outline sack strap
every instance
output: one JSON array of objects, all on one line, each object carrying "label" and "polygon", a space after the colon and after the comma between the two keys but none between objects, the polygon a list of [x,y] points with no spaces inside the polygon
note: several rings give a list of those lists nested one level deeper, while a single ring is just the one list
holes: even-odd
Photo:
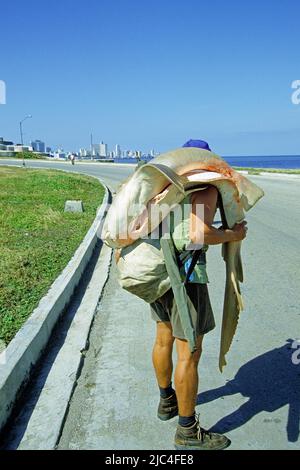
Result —
[{"label": "sack strap", "polygon": [[163,236],[160,241],[161,246],[164,256],[166,266],[174,296],[185,337],[187,339],[191,353],[195,352],[197,350],[196,341],[196,333],[192,321],[190,309],[194,309],[193,304],[189,300],[184,283],[182,281],[178,266],[177,259],[175,251],[175,247],[171,238],[167,236]]},{"label": "sack strap", "polygon": [[189,266],[184,283],[186,286],[194,269],[198,260],[203,252],[202,248],[198,250],[194,250],[193,253],[191,263]]},{"label": "sack strap", "polygon": [[218,202],[217,202],[221,217],[223,229],[228,229],[228,225],[227,222],[224,208],[223,203],[223,201],[220,192],[218,192]]},{"label": "sack strap", "polygon": [[[205,252],[202,248],[197,250],[193,250],[192,255],[192,259],[188,269],[184,283],[185,287],[187,285],[190,279],[190,277],[195,267],[197,262],[201,256],[201,254],[205,256]],[[184,264],[183,260],[180,255],[179,256],[177,251],[177,258],[180,268]],[[174,226],[174,214],[171,210],[170,215],[170,221],[172,226]],[[190,256],[189,254],[187,258],[186,256],[185,262]]]},{"label": "sack strap", "polygon": [[185,194],[185,189],[183,185],[182,178],[182,177],[175,172],[171,167],[161,164],[155,163],[151,163],[151,162],[144,165],[143,166],[143,170],[144,170],[148,167],[153,168],[161,174],[183,194]]}]

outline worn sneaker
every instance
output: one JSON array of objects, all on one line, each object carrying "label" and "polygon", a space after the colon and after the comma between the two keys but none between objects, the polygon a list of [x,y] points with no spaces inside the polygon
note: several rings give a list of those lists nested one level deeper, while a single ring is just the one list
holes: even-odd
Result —
[{"label": "worn sneaker", "polygon": [[210,432],[200,427],[199,418],[198,418],[194,425],[190,427],[183,427],[178,425],[175,437],[175,448],[178,450],[220,450],[224,449],[230,445],[231,441],[224,435]]},{"label": "worn sneaker", "polygon": [[174,392],[174,394],[167,398],[162,398],[161,396],[160,400],[157,414],[158,418],[164,421],[168,420],[178,415],[178,406],[176,394]]}]

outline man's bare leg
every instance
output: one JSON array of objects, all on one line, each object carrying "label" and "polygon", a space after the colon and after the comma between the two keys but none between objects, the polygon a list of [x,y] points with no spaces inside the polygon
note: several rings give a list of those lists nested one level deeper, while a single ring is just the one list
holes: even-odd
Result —
[{"label": "man's bare leg", "polygon": [[190,449],[197,450],[220,450],[230,446],[230,440],[225,436],[220,434],[207,431],[200,426],[199,420],[195,415],[195,409],[198,390],[198,364],[201,356],[203,335],[197,339],[197,351],[191,355],[187,341],[176,338],[176,345],[178,356],[178,360],[175,372],[175,387],[179,410],[179,420],[175,436],[175,448],[181,450],[186,450]]},{"label": "man's bare leg", "polygon": [[191,354],[188,343],[186,340],[176,338],[176,345],[178,358],[175,373],[175,387],[178,403],[179,411],[179,415],[187,417],[194,415],[198,390],[198,384],[199,380],[198,375],[198,364],[201,356],[203,336],[199,336],[197,340],[197,351]]},{"label": "man's bare leg", "polygon": [[170,322],[157,322],[157,334],[153,350],[152,358],[153,364],[155,371],[157,380],[159,387],[163,388],[167,388],[170,384],[172,379],[173,365],[172,358],[172,353],[174,341],[171,324]]},{"label": "man's bare leg", "polygon": [[152,355],[155,372],[160,391],[160,400],[157,413],[158,418],[164,421],[171,419],[178,414],[178,408],[176,395],[171,383],[172,379],[173,366],[172,357],[173,346],[175,338],[173,337],[171,323],[169,322],[157,322],[157,335]]}]

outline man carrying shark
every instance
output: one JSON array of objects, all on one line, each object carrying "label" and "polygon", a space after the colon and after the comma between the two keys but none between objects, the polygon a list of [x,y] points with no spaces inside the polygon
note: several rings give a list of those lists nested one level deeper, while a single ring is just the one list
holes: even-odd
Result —
[{"label": "man carrying shark", "polygon": [[[226,436],[207,431],[201,426],[195,412],[199,378],[198,369],[204,335],[216,327],[207,288],[206,253],[209,245],[221,245],[226,269],[226,276],[219,358],[220,372],[226,364],[226,355],[229,351],[243,305],[239,284],[243,279],[241,244],[247,233],[247,224],[245,220],[245,211],[249,211],[264,194],[263,190],[229,166],[226,161],[211,151],[207,143],[201,140],[190,140],[184,146],[161,155],[137,169],[121,187],[115,197],[106,218],[103,231],[103,239],[107,245],[116,248],[118,276],[120,286],[150,304],[152,317],[155,321],[157,333],[152,356],[154,368],[160,392],[160,400],[157,414],[160,419],[165,421],[179,415],[179,421],[175,437],[175,447],[180,450],[219,450],[228,447],[230,442]],[[172,386],[173,365],[172,354],[174,343],[177,351],[177,362],[174,372],[175,390]],[[218,208],[222,219],[222,226],[218,229],[213,226],[214,217]],[[162,217],[155,217],[158,212]]]},{"label": "man carrying shark", "polygon": [[[160,392],[160,400],[158,410],[158,417],[165,421],[179,414],[179,419],[175,437],[175,448],[182,450],[220,450],[230,446],[230,441],[226,436],[208,431],[200,426],[199,419],[195,412],[199,381],[198,366],[201,355],[204,335],[214,328],[215,324],[207,287],[206,261],[205,252],[209,245],[214,245],[243,240],[246,236],[247,229],[245,220],[231,229],[223,228],[218,229],[212,226],[218,203],[218,190],[213,185],[208,185],[205,189],[195,192],[181,203],[186,204],[191,203],[191,210],[187,220],[183,220],[179,229],[181,235],[173,238],[181,248],[191,243],[195,245],[204,244],[200,258],[196,264],[186,284],[187,293],[195,308],[197,316],[193,318],[193,324],[196,334],[196,350],[192,353],[182,327],[172,289],[168,290],[163,296],[151,304],[152,317],[157,323],[156,338],[152,356],[155,373]],[[186,143],[183,147],[195,147],[210,150],[208,144],[201,140],[194,140]],[[177,350],[177,362],[174,375],[175,391],[172,386],[173,367],[172,356],[174,342]],[[183,281],[187,271],[183,265],[182,273]],[[205,211],[197,211],[197,205],[202,205]],[[200,212],[204,220],[197,220]]]}]

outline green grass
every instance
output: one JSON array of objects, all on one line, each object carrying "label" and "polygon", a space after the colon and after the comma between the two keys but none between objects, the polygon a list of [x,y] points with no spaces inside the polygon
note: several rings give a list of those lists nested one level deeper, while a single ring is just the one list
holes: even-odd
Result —
[{"label": "green grass", "polygon": [[2,156],[0,152],[0,158],[7,159],[14,158],[22,160],[34,159],[34,160],[38,159],[39,160],[45,160],[46,158],[44,155],[27,151],[25,152],[15,152],[13,156]]},{"label": "green grass", "polygon": [[[42,298],[47,292],[52,283],[61,272],[69,261],[91,225],[95,217],[97,208],[103,200],[104,189],[97,180],[88,176],[69,174],[53,170],[37,170],[18,168],[0,167],[0,334],[0,339],[8,344]],[[83,200],[85,212],[81,213],[64,213],[65,200]]]},{"label": "green grass", "polygon": [[42,155],[37,153],[29,152],[16,152],[14,157],[20,159],[44,159],[46,158]]},{"label": "green grass", "polygon": [[259,174],[262,172],[270,173],[289,174],[300,174],[300,169],[279,169],[265,168],[261,168],[241,167],[236,167],[234,166],[233,168],[238,171],[241,170],[248,171],[249,174]]}]

